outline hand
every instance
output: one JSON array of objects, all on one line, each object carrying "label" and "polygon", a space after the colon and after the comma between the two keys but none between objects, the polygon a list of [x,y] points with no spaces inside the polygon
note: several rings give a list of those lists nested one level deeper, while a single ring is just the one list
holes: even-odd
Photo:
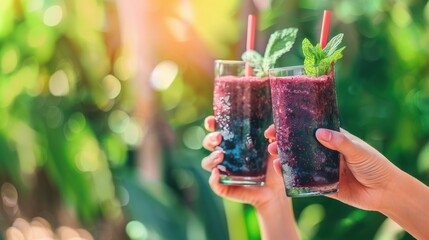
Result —
[{"label": "hand", "polygon": [[[318,129],[316,132],[316,137],[319,142],[326,147],[340,152],[340,173],[339,192],[326,196],[339,200],[345,203],[362,209],[371,210],[379,210],[385,199],[384,193],[386,189],[390,189],[394,179],[401,171],[380,153],[362,140],[351,134],[343,129],[339,132],[326,129]],[[277,157],[277,143],[274,142],[269,145],[270,153]],[[273,125],[267,129],[266,133],[267,137],[272,138],[276,135]],[[279,161],[277,158],[274,162],[277,172],[281,171]]]},{"label": "hand", "polygon": [[[265,206],[271,201],[280,198],[286,198],[285,191],[281,175],[275,175],[274,170],[272,163],[273,158],[269,158],[267,164],[267,171],[265,185],[263,186],[253,186],[251,187],[247,186],[227,185],[219,183],[219,171],[216,166],[223,161],[223,152],[220,150],[216,150],[217,146],[220,144],[222,137],[219,132],[211,132],[203,139],[203,146],[208,150],[213,152],[202,160],[202,167],[206,170],[212,172],[209,181],[210,186],[217,195],[237,201],[250,204],[258,208]],[[205,128],[209,131],[214,131],[215,121],[214,116],[210,116],[205,119]]]},{"label": "hand", "polygon": [[[281,174],[275,175],[272,156],[267,161],[267,170],[265,186],[243,186],[225,185],[219,183],[219,171],[216,166],[223,161],[223,154],[221,150],[215,150],[221,141],[221,134],[217,132],[212,132],[207,135],[203,141],[203,145],[207,150],[214,151],[202,160],[202,167],[207,170],[212,172],[209,183],[213,191],[220,196],[241,202],[253,205],[256,210],[259,222],[262,239],[300,239],[296,226],[293,213],[292,202],[290,198],[286,197],[284,186],[282,179]],[[214,131],[215,121],[214,116],[210,116],[205,119],[205,126],[208,131]]]}]

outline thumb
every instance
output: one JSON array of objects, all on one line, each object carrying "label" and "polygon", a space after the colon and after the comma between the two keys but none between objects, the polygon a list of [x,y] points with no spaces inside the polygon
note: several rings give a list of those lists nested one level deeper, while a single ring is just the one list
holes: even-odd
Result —
[{"label": "thumb", "polygon": [[365,159],[362,157],[366,154],[360,143],[356,140],[357,138],[345,131],[340,132],[332,130],[320,128],[315,133],[317,139],[321,144],[330,149],[335,150],[339,152],[345,156],[348,162],[353,163],[359,162]]}]

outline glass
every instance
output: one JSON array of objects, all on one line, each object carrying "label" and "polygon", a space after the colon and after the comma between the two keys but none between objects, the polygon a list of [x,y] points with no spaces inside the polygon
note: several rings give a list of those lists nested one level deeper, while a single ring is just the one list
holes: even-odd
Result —
[{"label": "glass", "polygon": [[339,173],[339,153],[323,146],[315,139],[315,131],[319,128],[326,128],[339,131],[339,115],[337,105],[333,67],[329,74],[316,77],[306,75],[303,65],[290,67],[271,69],[269,73],[273,110],[273,114],[276,133],[277,144],[287,196],[294,197],[310,196],[333,193],[338,191]]},{"label": "glass", "polygon": [[268,144],[268,140],[264,137],[264,131],[272,122],[271,100],[269,78],[267,77],[245,76],[246,64],[242,61],[215,60],[215,78],[213,107],[216,124],[215,129],[222,134],[222,141],[219,147],[224,151],[224,161],[217,167],[220,171],[220,183],[226,184],[245,185],[264,185],[266,172],[266,163],[268,156],[267,148]]}]

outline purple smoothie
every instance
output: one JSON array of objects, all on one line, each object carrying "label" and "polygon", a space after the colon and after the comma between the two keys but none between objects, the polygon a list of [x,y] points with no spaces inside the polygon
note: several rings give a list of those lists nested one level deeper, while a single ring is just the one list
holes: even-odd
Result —
[{"label": "purple smoothie", "polygon": [[224,160],[218,167],[222,175],[230,177],[256,177],[265,178],[266,168],[266,162],[268,155],[267,148],[268,142],[263,134],[266,129],[272,122],[272,118],[270,88],[269,78],[247,77],[222,76],[215,79],[214,96],[214,112],[216,123],[216,131],[221,132],[222,136],[222,141],[220,145],[224,152]]},{"label": "purple smoothie", "polygon": [[[339,118],[338,114],[334,79],[333,74],[314,77],[302,75],[279,77],[271,77],[271,88],[274,120],[279,154],[282,167],[284,182],[289,196],[298,195],[306,195],[307,190],[309,195],[317,195],[322,193],[333,192],[337,191],[337,186],[339,178],[339,153],[323,146],[315,139],[315,131],[319,128],[326,128],[334,130],[339,130]],[[316,189],[320,189],[319,193],[311,194]]]}]

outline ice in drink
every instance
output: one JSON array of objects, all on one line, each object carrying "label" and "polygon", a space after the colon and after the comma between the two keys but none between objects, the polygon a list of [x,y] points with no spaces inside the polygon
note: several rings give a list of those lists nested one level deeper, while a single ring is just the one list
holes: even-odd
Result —
[{"label": "ice in drink", "polygon": [[288,196],[304,196],[326,194],[338,191],[339,171],[339,153],[323,146],[315,139],[315,131],[319,128],[326,128],[339,131],[339,117],[336,97],[334,76],[333,72],[318,77],[306,76],[303,71],[302,66],[283,69],[278,71],[288,71],[290,73],[271,71],[275,74],[270,75],[273,112],[279,155],[282,167],[283,178]]},{"label": "ice in drink", "polygon": [[240,74],[228,75],[227,73],[223,75],[218,73],[215,79],[214,96],[214,112],[216,124],[216,130],[222,134],[222,141],[220,145],[224,153],[224,160],[218,167],[221,174],[220,182],[226,184],[253,185],[263,185],[265,180],[268,141],[264,136],[264,132],[268,126],[272,123],[272,118],[270,88],[270,83],[268,77],[263,78],[252,76],[240,76]]}]

